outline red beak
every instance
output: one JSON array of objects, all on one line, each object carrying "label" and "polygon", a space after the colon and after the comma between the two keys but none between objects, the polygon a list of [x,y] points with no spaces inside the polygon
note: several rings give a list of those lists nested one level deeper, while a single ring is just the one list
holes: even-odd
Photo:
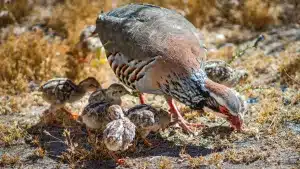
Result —
[{"label": "red beak", "polygon": [[233,128],[238,131],[242,131],[243,120],[242,119],[241,120],[239,116],[235,116],[229,113],[228,109],[224,106],[219,106],[219,110],[222,114],[226,116],[228,121],[229,121],[232,127]]}]

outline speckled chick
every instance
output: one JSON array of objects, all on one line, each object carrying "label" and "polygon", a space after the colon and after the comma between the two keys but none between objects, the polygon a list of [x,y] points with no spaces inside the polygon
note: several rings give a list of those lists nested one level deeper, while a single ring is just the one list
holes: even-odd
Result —
[{"label": "speckled chick", "polygon": [[94,52],[98,49],[102,47],[102,43],[101,43],[100,39],[93,35],[93,33],[95,30],[96,26],[94,25],[89,25],[83,29],[80,35],[79,41],[72,50],[68,53],[72,55],[78,55],[82,57],[77,59],[80,62],[86,62],[90,61],[91,58],[92,60],[92,52]]},{"label": "speckled chick", "polygon": [[136,130],[136,126],[127,118],[126,117],[121,119],[110,121],[112,122],[108,123],[106,128],[104,131],[103,139],[106,146],[109,150],[114,151],[123,151],[127,150],[129,146],[130,146],[134,139]]},{"label": "speckled chick", "polygon": [[168,112],[163,110],[163,109],[158,110],[149,105],[145,104],[141,104],[133,107],[128,110],[125,114],[130,120],[132,122],[136,125],[137,129],[137,133],[144,141],[148,142],[146,139],[147,135],[151,132],[157,132],[158,130],[167,128],[170,125],[171,121],[171,117]]},{"label": "speckled chick", "polygon": [[[81,121],[85,124],[87,128],[92,129],[98,129],[102,131],[105,129],[107,124],[113,120],[118,119],[120,119],[124,117],[124,115],[121,107],[117,105],[112,105],[112,103],[108,102],[96,102],[92,103],[89,103],[84,109],[81,114],[79,118],[79,121]],[[118,106],[117,107],[117,108],[114,107]]]},{"label": "speckled chick", "polygon": [[248,74],[246,70],[239,69],[235,69],[231,68],[229,64],[228,65],[225,61],[219,60],[208,60],[210,61],[206,61],[205,64],[204,68],[207,75],[209,79],[220,84],[222,84],[228,87],[235,87],[240,81],[245,80],[248,76]]},{"label": "speckled chick", "polygon": [[71,103],[76,101],[82,98],[87,91],[93,91],[97,89],[100,85],[98,81],[94,78],[92,77],[88,77],[82,81],[77,85],[75,84],[70,80],[66,78],[58,78],[52,79],[47,82],[40,87],[38,91],[42,92],[42,96],[45,101],[51,104],[49,111],[52,112],[56,111],[57,109],[61,108],[65,111],[72,114],[71,112],[67,111],[64,107],[65,103]]},{"label": "speckled chick", "polygon": [[82,31],[80,35],[80,44],[83,51],[88,52],[93,52],[97,50],[95,49],[102,47],[102,44],[99,38],[95,36],[92,36],[92,33],[95,31],[96,27],[95,25],[90,25],[86,27],[85,27]]},{"label": "speckled chick", "polygon": [[[118,151],[124,151],[128,149],[128,148],[132,143],[135,137],[136,130],[136,126],[126,117],[123,117],[123,118],[111,121],[111,122],[107,124],[105,131],[104,129],[103,139],[104,143],[112,156],[118,164],[124,163],[124,160],[118,158],[113,152]],[[114,107],[110,107],[110,111],[115,113],[116,114],[121,114],[119,113],[123,111],[122,110],[120,106],[115,105]]]},{"label": "speckled chick", "polygon": [[90,95],[88,102],[90,103],[99,102],[109,102],[112,104],[114,104],[121,105],[122,101],[121,102],[121,97],[127,94],[131,94],[130,93],[124,86],[120,84],[115,83],[111,85],[106,89],[98,89]]}]

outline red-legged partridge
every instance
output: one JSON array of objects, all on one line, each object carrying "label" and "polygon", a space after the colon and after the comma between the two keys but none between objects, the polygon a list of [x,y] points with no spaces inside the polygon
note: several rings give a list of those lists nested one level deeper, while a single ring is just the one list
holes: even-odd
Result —
[{"label": "red-legged partridge", "polygon": [[76,101],[81,99],[85,94],[88,91],[95,91],[98,87],[99,89],[100,85],[98,81],[94,78],[93,77],[89,77],[82,81],[77,85],[75,84],[70,80],[66,78],[58,78],[52,79],[47,82],[40,87],[39,90],[42,94],[43,99],[47,102],[51,104],[49,110],[48,108],[48,112],[52,114],[54,112],[59,109],[61,109],[71,115],[76,119],[78,115],[71,112],[64,107],[66,103],[72,103]]},{"label": "red-legged partridge", "polygon": [[164,95],[170,107],[170,112],[177,117],[179,124],[187,131],[191,131],[190,126],[198,126],[185,121],[172,100],[175,99],[189,106],[194,109],[202,109],[208,100],[212,100],[216,111],[224,115],[236,129],[242,130],[243,115],[242,108],[244,104],[234,90],[213,81],[208,78],[204,69],[206,54],[206,50],[196,28],[187,20],[181,15],[175,11],[152,5],[140,4],[131,4],[114,9],[107,13],[100,14],[97,19],[95,33],[98,33],[100,39],[105,46],[109,63],[118,78],[126,85],[132,89],[140,92],[141,103],[144,103],[142,93],[147,93],[160,95]]}]

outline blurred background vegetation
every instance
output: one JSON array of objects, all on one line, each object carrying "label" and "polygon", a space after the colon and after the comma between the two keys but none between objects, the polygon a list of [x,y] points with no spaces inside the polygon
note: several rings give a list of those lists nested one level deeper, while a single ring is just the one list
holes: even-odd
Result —
[{"label": "blurred background vegetation", "polygon": [[230,27],[230,25],[237,25],[239,30],[250,30],[250,32],[257,32],[287,24],[300,22],[300,5],[298,0],[230,0],[226,1],[222,0],[139,0],[135,1],[131,0],[1,0],[0,9],[0,26],[1,30],[0,37],[0,92],[5,93],[16,94],[21,92],[28,91],[28,82],[40,83],[52,77],[65,76],[77,81],[82,79],[87,76],[95,76],[100,80],[104,82],[109,82],[111,78],[112,73],[106,64],[93,66],[82,64],[78,64],[76,58],[80,57],[80,52],[73,52],[79,37],[81,30],[88,25],[95,23],[95,19],[101,10],[108,11],[113,8],[122,5],[135,2],[144,3],[149,3],[176,10],[182,14],[198,28],[212,31],[217,28],[224,27]]}]

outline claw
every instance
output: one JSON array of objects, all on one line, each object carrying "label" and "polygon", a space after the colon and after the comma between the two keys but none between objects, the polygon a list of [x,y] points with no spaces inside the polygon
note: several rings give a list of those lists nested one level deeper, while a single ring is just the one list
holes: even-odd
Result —
[{"label": "claw", "polygon": [[166,99],[170,108],[169,111],[177,117],[177,121],[179,124],[183,129],[185,131],[189,133],[192,133],[192,131],[190,127],[195,127],[200,128],[206,126],[204,125],[200,123],[201,124],[193,123],[189,123],[183,118],[181,114],[178,110],[174,103],[172,98],[170,97],[166,97]]},{"label": "claw", "polygon": [[144,137],[143,142],[144,144],[149,147],[152,147],[152,143],[148,140],[145,138]]}]

